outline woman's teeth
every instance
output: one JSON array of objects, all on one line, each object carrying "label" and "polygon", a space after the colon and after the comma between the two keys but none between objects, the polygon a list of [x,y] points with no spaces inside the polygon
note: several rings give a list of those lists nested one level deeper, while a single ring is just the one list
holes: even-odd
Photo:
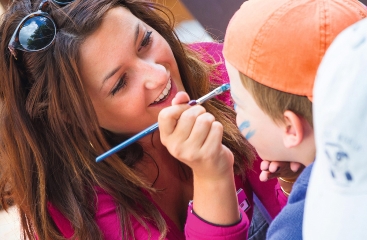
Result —
[{"label": "woman's teeth", "polygon": [[171,89],[171,79],[170,79],[167,84],[165,88],[161,94],[157,98],[154,102],[154,103],[158,103],[158,102],[163,100],[164,99],[166,98],[169,93]]}]

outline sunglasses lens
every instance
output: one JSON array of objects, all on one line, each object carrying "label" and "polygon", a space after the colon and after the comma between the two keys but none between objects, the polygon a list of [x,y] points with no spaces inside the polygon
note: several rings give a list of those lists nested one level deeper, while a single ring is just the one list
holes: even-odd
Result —
[{"label": "sunglasses lens", "polygon": [[62,6],[66,5],[74,1],[75,0],[54,0],[52,1]]},{"label": "sunglasses lens", "polygon": [[50,45],[55,37],[56,31],[56,27],[52,21],[48,18],[43,16],[35,16],[25,21],[22,27],[19,32],[19,41],[22,46],[27,50],[39,50],[44,48]]}]

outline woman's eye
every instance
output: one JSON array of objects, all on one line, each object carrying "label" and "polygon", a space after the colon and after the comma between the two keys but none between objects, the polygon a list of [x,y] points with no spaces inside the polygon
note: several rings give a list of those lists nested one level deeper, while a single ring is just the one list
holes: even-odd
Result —
[{"label": "woman's eye", "polygon": [[113,88],[111,92],[111,95],[114,96],[120,89],[124,88],[127,84],[126,77],[126,72],[117,82],[115,86]]},{"label": "woman's eye", "polygon": [[151,37],[152,31],[147,31],[140,46],[138,50],[139,51],[144,47],[148,46],[149,45],[151,41]]}]

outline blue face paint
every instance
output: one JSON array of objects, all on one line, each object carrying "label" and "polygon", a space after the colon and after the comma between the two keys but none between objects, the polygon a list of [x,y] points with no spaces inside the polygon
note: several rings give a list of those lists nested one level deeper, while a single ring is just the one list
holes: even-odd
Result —
[{"label": "blue face paint", "polygon": [[246,135],[245,137],[248,141],[249,139],[250,138],[255,134],[255,130],[251,130],[253,131],[249,131]]},{"label": "blue face paint", "polygon": [[249,121],[245,121],[241,123],[238,127],[241,132],[245,129],[249,127],[250,127],[250,122]]},{"label": "blue face paint", "polygon": [[[250,123],[249,121],[245,121],[241,123],[240,126],[238,126],[239,129],[242,134],[242,132],[243,130],[250,127]],[[252,137],[255,133],[255,130],[252,130],[248,132],[245,137],[247,140]]]},{"label": "blue face paint", "polygon": [[235,112],[237,108],[237,104],[235,103],[234,103],[234,108]]}]

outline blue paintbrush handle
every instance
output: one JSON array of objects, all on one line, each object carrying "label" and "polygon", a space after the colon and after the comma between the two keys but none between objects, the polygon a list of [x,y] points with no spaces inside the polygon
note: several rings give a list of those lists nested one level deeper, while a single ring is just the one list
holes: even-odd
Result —
[{"label": "blue paintbrush handle", "polygon": [[137,134],[125,141],[113,148],[97,157],[95,162],[99,162],[117,152],[128,146],[137,141],[143,137],[150,134],[151,133],[158,129],[158,123],[156,123]]},{"label": "blue paintbrush handle", "polygon": [[[156,123],[151,126],[125,141],[106,152],[102,154],[96,158],[96,162],[99,162],[117,152],[137,141],[145,136],[150,134],[158,129],[158,123]],[[197,104],[201,104],[206,101],[230,89],[230,85],[228,84],[223,84],[223,85],[215,89],[209,93],[202,97],[196,100],[192,100],[188,103],[191,107]]]}]

